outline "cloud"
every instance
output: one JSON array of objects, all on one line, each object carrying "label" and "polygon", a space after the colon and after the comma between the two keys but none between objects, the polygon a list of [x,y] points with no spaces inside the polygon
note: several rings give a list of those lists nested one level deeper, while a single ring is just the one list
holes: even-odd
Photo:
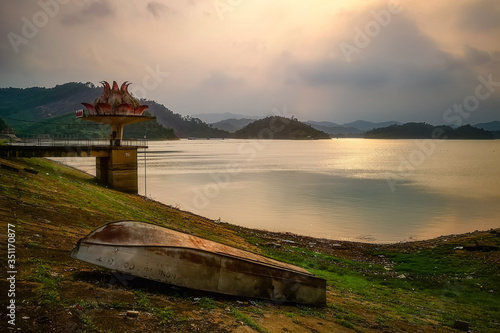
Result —
[{"label": "cloud", "polygon": [[79,25],[88,23],[101,18],[107,18],[111,17],[115,15],[115,10],[113,5],[110,0],[99,0],[85,3],[78,11],[73,13],[64,15],[61,20],[62,23],[66,25]]},{"label": "cloud", "polygon": [[[341,51],[333,52],[333,56],[302,63],[296,64],[290,68],[305,85],[329,85],[351,87],[357,89],[371,89],[375,87],[386,86],[398,87],[402,85],[414,87],[433,87],[451,83],[452,69],[454,61],[453,57],[440,50],[430,37],[424,34],[413,20],[402,14],[391,22],[378,36],[374,36],[366,47],[360,49],[359,54],[354,54],[352,62],[347,62]],[[344,37],[342,41],[347,41],[354,45],[349,38]],[[340,42],[332,43],[328,44],[340,45]]]},{"label": "cloud", "polygon": [[241,79],[238,79],[230,76],[220,71],[212,71],[209,76],[203,78],[200,84],[200,86],[205,87],[215,87],[217,88],[228,87],[241,84],[242,83]]},{"label": "cloud", "polygon": [[[0,86],[50,86],[72,81],[129,80],[141,86],[148,73],[145,68],[158,66],[172,75],[157,88],[148,92],[148,96],[182,114],[209,112],[233,112],[245,114],[269,114],[273,108],[285,106],[298,118],[347,122],[357,119],[442,122],[442,113],[452,105],[474,92],[478,76],[487,77],[491,72],[494,82],[500,82],[500,55],[496,26],[488,17],[481,24],[478,12],[484,14],[491,2],[484,0],[462,0],[458,3],[447,0],[435,2],[404,2],[404,10],[393,17],[348,63],[339,46],[342,42],[354,44],[355,28],[364,29],[367,23],[375,19],[373,11],[378,13],[387,8],[387,1],[362,0],[345,2],[298,2],[292,6],[288,0],[253,0],[236,7],[221,21],[211,1],[141,0],[130,2],[110,0],[86,0],[61,6],[59,13],[15,54],[7,38],[0,40]],[[0,30],[22,34],[23,16],[31,21],[34,14],[43,10],[37,2],[18,2],[6,2],[5,11],[0,12]],[[478,122],[498,119],[498,88],[475,114]],[[492,6],[491,13],[497,13],[498,5]]]},{"label": "cloud", "polygon": [[462,14],[459,20],[459,25],[466,30],[472,30],[476,32],[481,32],[500,29],[500,3],[496,0],[479,0],[481,1],[476,1],[466,4],[461,11]]},{"label": "cloud", "polygon": [[[317,52],[316,57],[303,59],[296,57],[290,61],[285,82],[291,83],[299,97],[293,102],[309,112],[309,106],[316,110],[317,118],[335,120],[341,115],[349,114],[352,119],[367,119],[374,114],[378,120],[420,121],[424,119],[436,123],[443,123],[443,112],[454,103],[459,103],[473,92],[478,83],[477,79],[478,75],[488,76],[494,66],[496,55],[467,45],[465,54],[455,54],[442,49],[440,44],[423,31],[412,15],[403,12],[393,18],[390,24],[382,29],[378,35],[372,37],[368,45],[360,49],[359,54],[354,54],[352,61],[348,63],[340,50],[334,48],[342,42],[353,43],[354,29],[357,25],[362,28],[367,21],[355,16],[348,22],[355,22],[350,29],[341,28],[323,39],[317,48],[322,50],[324,45],[331,45],[332,51],[321,54]],[[492,96],[474,116],[489,119],[494,117],[494,108],[496,97]],[[498,69],[492,77],[500,79]],[[361,11],[358,15],[367,15]]]},{"label": "cloud", "polygon": [[146,7],[149,13],[150,12],[152,14],[155,19],[159,19],[162,15],[165,12],[169,10],[169,7],[168,7],[162,3],[156,1],[152,1],[147,3]]},{"label": "cloud", "polygon": [[485,51],[481,50],[478,49],[468,45],[466,45],[465,48],[465,58],[472,64],[477,65],[481,65],[489,62],[493,60],[493,55]]}]

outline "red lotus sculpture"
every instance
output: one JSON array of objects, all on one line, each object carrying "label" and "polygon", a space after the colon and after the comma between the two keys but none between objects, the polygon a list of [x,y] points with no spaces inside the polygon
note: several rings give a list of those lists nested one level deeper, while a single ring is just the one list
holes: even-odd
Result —
[{"label": "red lotus sculpture", "polygon": [[104,88],[103,93],[92,103],[82,103],[90,116],[100,115],[112,115],[141,116],[148,107],[147,105],[140,105],[139,101],[128,92],[128,87],[131,83],[125,81],[119,89],[117,82],[113,80],[113,85],[111,88],[108,82],[102,81]]}]

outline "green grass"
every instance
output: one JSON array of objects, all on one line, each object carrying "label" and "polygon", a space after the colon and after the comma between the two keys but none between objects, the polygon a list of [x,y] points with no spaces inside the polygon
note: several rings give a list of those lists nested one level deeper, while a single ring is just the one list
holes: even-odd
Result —
[{"label": "green grass", "polygon": [[[383,266],[359,262],[318,253],[305,248],[286,245],[279,248],[260,247],[265,255],[305,268],[314,274],[327,280],[327,287],[335,291],[363,302],[372,302],[380,305],[382,309],[395,318],[400,318],[415,325],[423,325],[428,324],[427,320],[435,320],[446,326],[451,326],[456,319],[468,321],[477,328],[487,331],[499,326],[496,319],[500,310],[500,298],[495,294],[500,290],[499,267],[473,258],[454,249],[457,244],[449,244],[432,249],[409,252],[397,252],[377,251],[372,253],[373,256],[383,255],[394,263],[393,271],[386,271]],[[337,322],[352,329],[362,319],[339,306],[332,304],[328,306],[336,311]],[[262,244],[266,241],[252,234],[246,240],[253,244]],[[490,241],[500,246],[500,238],[491,235]],[[396,278],[403,273],[405,278]]]},{"label": "green grass", "polygon": [[347,320],[341,319],[337,321],[339,324],[345,327],[350,329],[354,329],[355,327],[352,323]]},{"label": "green grass", "polygon": [[79,317],[83,324],[84,324],[85,330],[84,332],[99,332],[99,328],[97,326],[93,321],[91,317],[85,314],[81,314]]},{"label": "green grass", "polygon": [[95,301],[89,302],[82,299],[80,299],[75,303],[81,306],[85,310],[98,308],[100,304],[99,303]]},{"label": "green grass", "polygon": [[[434,250],[428,250],[409,253],[387,253],[383,255],[395,262],[394,271],[407,273],[412,280],[402,285],[396,286],[401,288],[405,286],[423,291],[432,295],[447,298],[452,301],[459,302],[465,304],[479,305],[496,310],[500,310],[500,299],[493,294],[490,290],[500,290],[500,281],[498,277],[498,268],[480,260],[472,260],[465,257],[458,251],[454,250],[452,245]],[[395,286],[394,281],[390,281],[386,286]]]},{"label": "green grass", "polygon": [[213,309],[217,308],[217,306],[215,302],[212,298],[208,297],[202,297],[199,303],[200,306],[205,309]]},{"label": "green grass", "polygon": [[270,333],[269,331],[261,326],[248,316],[244,314],[237,309],[231,306],[230,311],[231,315],[238,321],[241,322],[260,333]]},{"label": "green grass", "polygon": [[144,291],[140,290],[135,290],[135,292],[134,292],[137,299],[136,301],[136,305],[140,308],[147,310],[147,309],[151,308],[151,304],[150,300]]},{"label": "green grass", "polygon": [[154,311],[155,316],[158,318],[161,323],[166,323],[172,319],[173,319],[174,315],[174,311],[169,307],[164,307],[166,308],[155,308]]},{"label": "green grass", "polygon": [[319,311],[313,308],[304,306],[299,306],[300,314],[303,316],[312,316],[324,319],[325,318],[325,314],[321,311]]},{"label": "green grass", "polygon": [[293,322],[297,324],[299,323],[298,319],[296,318],[296,314],[293,312],[286,312],[285,314],[288,318],[292,319]]},{"label": "green grass", "polygon": [[61,303],[59,292],[59,285],[61,278],[52,274],[50,267],[48,263],[41,260],[37,260],[35,266],[27,277],[27,280],[39,283],[38,287],[35,290],[37,303],[38,302],[45,305],[54,306],[60,305]]}]

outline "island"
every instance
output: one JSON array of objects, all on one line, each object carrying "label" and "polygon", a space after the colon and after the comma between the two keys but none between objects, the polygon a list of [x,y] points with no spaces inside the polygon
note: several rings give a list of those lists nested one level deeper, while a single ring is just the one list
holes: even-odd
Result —
[{"label": "island", "polygon": [[465,125],[457,128],[453,128],[445,125],[439,126],[435,126],[425,123],[416,123],[412,122],[400,125],[397,124],[386,127],[373,129],[365,133],[364,138],[369,139],[448,139],[489,140],[495,139],[495,135],[489,131],[469,125]]},{"label": "island", "polygon": [[330,136],[324,132],[313,128],[312,126],[299,121],[295,117],[288,118],[280,116],[270,116],[263,119],[257,120],[251,123],[234,133],[232,137],[239,139],[246,139],[250,138],[263,139],[312,140],[323,139],[330,139]]}]

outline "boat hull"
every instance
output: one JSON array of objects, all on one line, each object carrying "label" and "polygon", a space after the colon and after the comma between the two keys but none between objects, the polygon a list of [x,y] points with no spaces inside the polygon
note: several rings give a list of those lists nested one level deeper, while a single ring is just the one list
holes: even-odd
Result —
[{"label": "boat hull", "polygon": [[[158,233],[166,233],[177,240],[166,244],[161,244],[147,236],[141,241],[126,242],[119,235],[114,243],[109,230],[104,238],[99,236],[110,224],[103,226],[79,241],[72,253],[72,257],[119,272],[152,280],[193,289],[230,295],[271,300],[275,302],[288,302],[322,306],[326,301],[326,281],[316,277],[301,268],[270,259],[262,256],[161,227],[132,221],[113,222],[113,227],[119,226],[128,228],[129,233],[144,232],[144,224],[152,232],[157,233],[152,238],[158,238]],[[198,246],[193,246],[194,241]]]}]

